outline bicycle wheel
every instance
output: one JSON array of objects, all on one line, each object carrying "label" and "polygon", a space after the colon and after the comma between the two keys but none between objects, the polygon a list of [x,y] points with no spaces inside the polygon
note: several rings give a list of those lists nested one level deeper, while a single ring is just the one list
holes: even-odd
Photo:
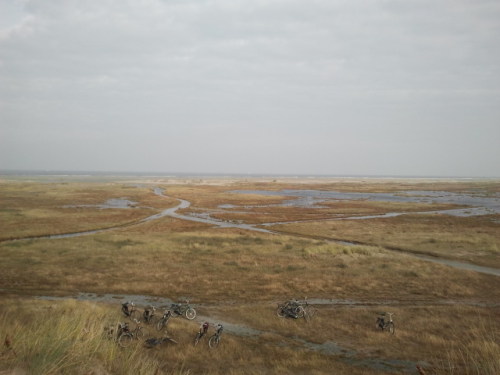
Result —
[{"label": "bicycle wheel", "polygon": [[220,337],[216,335],[213,335],[209,340],[209,347],[212,348],[217,348],[220,342]]},{"label": "bicycle wheel", "polygon": [[303,307],[301,306],[299,306],[295,308],[295,315],[299,318],[305,317],[305,311]]},{"label": "bicycle wheel", "polygon": [[159,320],[156,325],[156,329],[159,331],[161,331],[165,326],[167,321],[168,320],[163,318]]},{"label": "bicycle wheel", "polygon": [[393,334],[395,333],[395,327],[393,322],[389,322],[387,327],[390,333]]},{"label": "bicycle wheel", "polygon": [[190,307],[185,311],[185,315],[188,320],[192,320],[196,317],[196,313],[195,309],[194,309]]},{"label": "bicycle wheel", "polygon": [[128,347],[131,343],[133,338],[131,334],[129,333],[125,333],[119,336],[118,341],[119,346],[124,347],[122,348]]},{"label": "bicycle wheel", "polygon": [[277,309],[277,316],[282,318],[286,316],[286,314],[283,307],[281,306],[280,305]]}]

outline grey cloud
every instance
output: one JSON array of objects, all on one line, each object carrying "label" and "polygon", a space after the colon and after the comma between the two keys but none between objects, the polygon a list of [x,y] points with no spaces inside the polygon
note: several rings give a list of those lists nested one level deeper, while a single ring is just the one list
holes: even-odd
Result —
[{"label": "grey cloud", "polygon": [[[493,139],[499,139],[500,55],[498,50],[500,5],[494,1],[307,1],[240,1],[236,0],[176,1],[25,1],[4,8],[11,17],[0,17],[0,95],[0,168],[32,168],[35,159],[21,156],[32,151],[42,156],[50,148],[52,155],[83,138],[94,145],[93,150],[99,157],[92,157],[76,146],[72,160],[38,157],[36,167],[56,169],[124,169],[132,165],[137,169],[239,172],[238,165],[250,172],[404,174],[475,174],[498,175],[496,167],[500,158]],[[183,152],[183,145],[190,145],[191,156],[167,165],[157,162]],[[30,136],[29,130],[45,132],[58,139]],[[388,150],[405,151],[405,162],[400,160]],[[344,164],[337,161],[339,155],[357,155]],[[442,151],[451,155],[446,161],[436,161]],[[127,153],[135,146],[144,152]],[[111,146],[115,156],[105,156]],[[106,164],[94,162],[108,158]]]}]

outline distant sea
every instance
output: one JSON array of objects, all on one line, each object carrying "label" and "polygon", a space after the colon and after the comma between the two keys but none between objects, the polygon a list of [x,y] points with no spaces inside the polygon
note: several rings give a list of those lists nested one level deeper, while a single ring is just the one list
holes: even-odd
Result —
[{"label": "distant sea", "polygon": [[328,178],[385,178],[389,179],[394,178],[425,179],[498,179],[500,177],[486,176],[447,176],[425,175],[380,175],[342,174],[289,174],[251,173],[204,173],[182,172],[157,172],[151,171],[147,172],[129,171],[75,171],[53,170],[0,170],[0,175],[9,176],[23,176],[28,177],[43,176],[47,177],[51,176],[58,177],[123,177],[138,177],[177,178],[215,178],[219,177],[234,178]]}]

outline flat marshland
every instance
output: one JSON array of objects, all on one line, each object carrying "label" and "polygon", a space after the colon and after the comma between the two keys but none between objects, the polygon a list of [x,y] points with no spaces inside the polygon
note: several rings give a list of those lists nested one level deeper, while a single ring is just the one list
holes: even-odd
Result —
[{"label": "flat marshland", "polygon": [[[463,202],[399,201],[327,198],[294,204],[288,190],[385,194],[413,194],[424,191],[469,195],[479,199],[499,199],[500,182],[494,181],[308,179],[156,179],[93,181],[40,179],[0,179],[0,297],[0,339],[10,338],[0,350],[0,374],[290,374],[355,374],[416,373],[417,364],[431,374],[500,374],[500,276],[451,267],[416,258],[417,253],[500,269],[500,215],[493,210],[480,215],[453,216],[444,211],[473,209]],[[178,300],[189,298],[201,317],[195,322],[174,318],[168,326],[169,335],[179,343],[145,349],[140,342],[124,350],[101,335],[105,326],[126,319],[119,314],[121,298],[140,296]],[[227,323],[221,346],[215,350],[191,344],[202,318]],[[277,303],[290,299],[307,297],[318,312],[309,322],[276,316]],[[396,328],[394,335],[374,329],[378,311],[393,311]],[[180,198],[190,203],[173,215],[159,214],[178,205]],[[51,239],[50,235],[100,230],[108,231]],[[116,295],[116,301],[96,302],[94,295]],[[157,338],[162,334],[152,329],[150,333]],[[258,191],[274,192],[267,196]]]}]

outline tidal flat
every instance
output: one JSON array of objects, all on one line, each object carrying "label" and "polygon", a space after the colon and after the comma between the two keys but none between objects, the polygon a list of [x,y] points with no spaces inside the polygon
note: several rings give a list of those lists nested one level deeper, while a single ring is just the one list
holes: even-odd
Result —
[{"label": "tidal flat", "polygon": [[[355,374],[418,373],[417,365],[429,374],[500,374],[500,276],[480,271],[482,267],[500,270],[500,214],[496,210],[500,197],[500,181],[459,179],[265,178],[112,177],[0,176],[0,335],[11,343],[0,348],[0,374],[289,374]],[[198,312],[197,320],[173,319],[167,333],[178,343],[146,350],[140,341],[125,350],[101,336],[105,326],[124,320],[119,307],[126,299],[135,299],[140,309],[151,303],[160,313],[170,302],[189,299]],[[220,347],[213,351],[206,344],[195,347],[191,343],[202,321],[221,322],[227,326]],[[276,313],[277,304],[294,298],[308,301],[318,311],[312,319],[279,318]],[[394,312],[395,335],[374,328],[378,312]],[[478,271],[432,262],[417,255],[475,265]],[[163,334],[150,328],[151,337]]]}]

